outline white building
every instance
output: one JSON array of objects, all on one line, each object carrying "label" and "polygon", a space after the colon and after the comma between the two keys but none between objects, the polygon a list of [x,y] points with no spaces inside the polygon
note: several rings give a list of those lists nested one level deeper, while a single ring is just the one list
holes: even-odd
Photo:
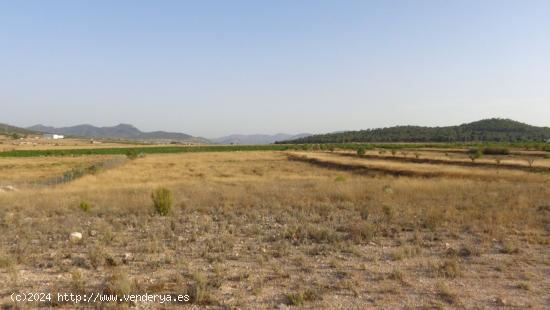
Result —
[{"label": "white building", "polygon": [[53,140],[59,139],[63,139],[64,137],[63,135],[51,134],[44,134],[43,137],[45,139],[55,139]]}]

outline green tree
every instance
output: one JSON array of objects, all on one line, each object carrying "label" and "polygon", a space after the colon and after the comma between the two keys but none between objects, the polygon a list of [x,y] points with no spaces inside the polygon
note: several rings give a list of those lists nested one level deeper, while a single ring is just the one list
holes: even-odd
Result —
[{"label": "green tree", "polygon": [[468,156],[472,162],[475,162],[476,159],[479,159],[483,157],[483,152],[479,149],[474,149],[476,150],[471,150],[468,155]]}]

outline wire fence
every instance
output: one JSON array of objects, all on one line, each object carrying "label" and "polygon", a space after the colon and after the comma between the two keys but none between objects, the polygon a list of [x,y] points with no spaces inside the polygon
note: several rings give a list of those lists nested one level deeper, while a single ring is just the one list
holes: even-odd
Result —
[{"label": "wire fence", "polygon": [[87,175],[93,175],[105,170],[112,169],[116,168],[124,164],[127,160],[127,158],[122,156],[118,156],[104,161],[95,163],[91,165],[84,167],[76,167],[64,172],[62,176],[51,178],[34,182],[33,181],[33,185],[37,187],[50,186],[56,186],[68,183]]}]

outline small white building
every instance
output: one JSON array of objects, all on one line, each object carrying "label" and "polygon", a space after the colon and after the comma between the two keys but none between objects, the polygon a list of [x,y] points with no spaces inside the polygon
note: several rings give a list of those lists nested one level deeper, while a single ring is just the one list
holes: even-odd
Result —
[{"label": "small white building", "polygon": [[63,139],[64,137],[63,135],[51,134],[44,134],[43,137],[45,139],[52,139],[56,140],[59,139]]}]

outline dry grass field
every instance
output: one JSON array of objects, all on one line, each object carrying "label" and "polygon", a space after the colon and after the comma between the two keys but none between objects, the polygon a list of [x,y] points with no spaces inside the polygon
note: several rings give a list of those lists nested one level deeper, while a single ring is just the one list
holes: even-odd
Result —
[{"label": "dry grass field", "polygon": [[[265,309],[295,307],[315,309],[485,309],[497,308],[540,309],[550,308],[550,175],[522,170],[406,162],[345,156],[326,152],[266,152],[195,153],[152,155],[122,162],[59,185],[37,184],[39,180],[62,176],[67,170],[93,165],[117,158],[105,156],[18,158],[0,158],[0,186],[14,186],[0,193],[0,303],[6,308],[48,306],[53,304],[16,304],[9,299],[12,292],[39,292],[170,293],[191,295],[190,303],[166,305],[148,304],[150,308],[190,308]],[[173,194],[173,208],[166,217],[154,212],[151,191],[162,186]],[[144,308],[140,303],[103,303],[89,306],[109,308]],[[81,231],[81,241],[70,242],[69,234]],[[70,303],[52,303],[57,307],[70,309],[76,306]],[[541,158],[536,164],[546,167],[550,160]],[[421,157],[442,156],[426,151]]]},{"label": "dry grass field", "polygon": [[[23,150],[50,150],[55,149],[59,150],[76,149],[74,148],[83,149],[112,148],[126,148],[135,144],[135,142],[129,143],[131,142],[125,143],[121,142],[98,140],[69,138],[56,140],[50,139],[44,139],[40,137],[26,137],[28,138],[14,140],[8,137],[0,135],[0,151]],[[141,144],[140,147],[153,147],[165,145],[166,144],[158,144],[148,143],[146,144]]]},{"label": "dry grass field", "polygon": [[[17,188],[34,188],[39,187],[44,184],[63,175],[64,173],[73,169],[88,167],[100,164],[104,162],[114,160],[117,156],[86,156],[84,157],[45,157],[23,158],[2,158],[0,161],[0,186],[14,186]],[[125,159],[118,156],[121,160]]]}]

